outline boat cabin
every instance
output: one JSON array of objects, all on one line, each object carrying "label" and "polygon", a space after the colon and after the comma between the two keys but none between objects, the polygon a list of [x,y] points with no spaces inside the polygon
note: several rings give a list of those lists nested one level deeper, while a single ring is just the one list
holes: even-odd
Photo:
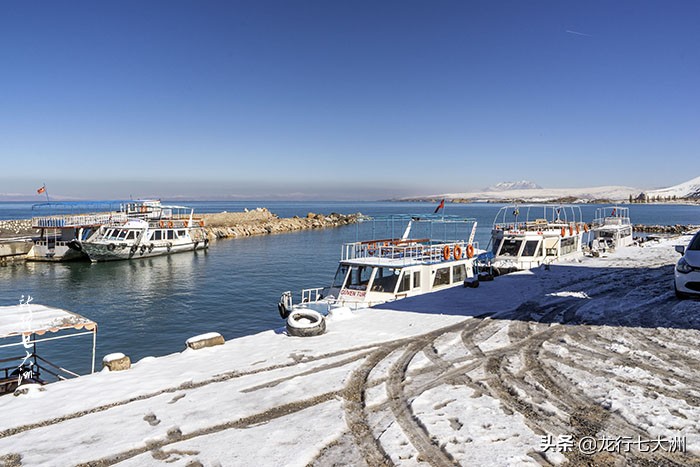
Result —
[{"label": "boat cabin", "polygon": [[591,229],[593,236],[591,243],[591,249],[612,249],[632,245],[634,241],[633,236],[633,230],[629,214],[629,208],[617,206],[597,208]]},{"label": "boat cabin", "polygon": [[512,271],[529,269],[567,257],[582,254],[582,244],[583,234],[588,231],[588,226],[583,223],[580,208],[576,206],[552,205],[513,205],[501,207],[494,221],[491,234],[490,251],[493,256],[492,265],[502,273]]}]

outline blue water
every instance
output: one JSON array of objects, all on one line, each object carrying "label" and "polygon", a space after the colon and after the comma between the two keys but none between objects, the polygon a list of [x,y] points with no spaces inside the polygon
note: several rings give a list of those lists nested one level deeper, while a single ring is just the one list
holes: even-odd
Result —
[{"label": "blue water", "polygon": [[[355,225],[338,228],[215,241],[206,252],[186,253],[133,261],[92,264],[88,262],[64,263],[18,263],[0,267],[0,305],[17,304],[21,295],[31,295],[36,303],[59,307],[85,315],[98,323],[97,360],[110,352],[123,352],[136,361],[148,355],[162,355],[182,350],[187,337],[216,330],[229,339],[283,326],[276,307],[280,294],[287,289],[296,294],[303,288],[329,285],[335,271],[343,242],[355,241],[359,233]],[[402,213],[415,214],[431,213],[436,205],[427,203],[260,202],[177,202],[195,207],[197,212],[239,211],[264,206],[281,217],[304,216],[309,212],[361,213],[374,216]],[[633,205],[631,209],[632,222],[648,224],[700,224],[700,206]],[[82,373],[89,371],[91,341],[87,336],[44,344],[40,353]],[[479,221],[476,240],[484,247],[488,242],[490,228],[500,204],[447,204],[446,214],[473,217]],[[0,203],[0,219],[32,217],[31,203]],[[590,222],[597,206],[581,205],[584,220]]]}]

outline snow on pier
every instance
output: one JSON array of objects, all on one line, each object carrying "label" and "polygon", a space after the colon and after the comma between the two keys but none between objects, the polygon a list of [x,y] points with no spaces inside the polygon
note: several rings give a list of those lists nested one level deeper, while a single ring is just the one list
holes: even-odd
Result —
[{"label": "snow on pier", "polygon": [[[326,335],[298,339],[275,330],[229,341],[222,345],[142,360],[123,372],[109,372],[53,384],[37,396],[1,397],[0,458],[24,465],[232,465],[460,465],[619,464],[689,465],[700,460],[700,301],[675,299],[671,282],[673,266],[678,257],[672,246],[684,242],[678,238],[620,249],[614,254],[503,276],[476,289],[462,288],[401,300],[381,307],[329,317]],[[584,451],[583,439],[601,449]],[[619,439],[617,446],[604,440]]]}]

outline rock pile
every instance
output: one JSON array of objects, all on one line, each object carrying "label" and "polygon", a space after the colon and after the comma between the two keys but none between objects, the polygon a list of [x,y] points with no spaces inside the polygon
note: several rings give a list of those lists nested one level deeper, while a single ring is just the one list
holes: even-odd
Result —
[{"label": "rock pile", "polygon": [[37,231],[31,228],[31,220],[27,219],[23,219],[21,220],[0,220],[0,238],[4,237],[5,238],[12,237],[36,235]]},{"label": "rock pile", "polygon": [[361,214],[352,214],[348,215],[333,213],[327,216],[322,214],[310,213],[304,218],[296,216],[292,218],[280,218],[265,208],[258,208],[247,212],[207,214],[202,216],[205,222],[205,228],[210,239],[215,239],[243,237],[321,228],[336,227],[355,223]]},{"label": "rock pile", "polygon": [[688,232],[692,232],[699,229],[700,226],[692,225],[649,225],[637,224],[632,227],[635,232],[655,233],[672,234],[682,234]]}]

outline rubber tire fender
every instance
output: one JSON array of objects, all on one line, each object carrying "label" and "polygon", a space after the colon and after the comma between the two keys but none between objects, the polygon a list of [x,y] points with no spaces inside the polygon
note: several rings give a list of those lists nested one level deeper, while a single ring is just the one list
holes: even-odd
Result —
[{"label": "rubber tire fender", "polygon": [[[318,312],[311,310],[297,310],[291,312],[287,318],[286,328],[289,335],[299,337],[307,337],[320,335],[325,333],[326,327],[325,318]],[[302,322],[302,319],[311,321],[310,323]]]}]

